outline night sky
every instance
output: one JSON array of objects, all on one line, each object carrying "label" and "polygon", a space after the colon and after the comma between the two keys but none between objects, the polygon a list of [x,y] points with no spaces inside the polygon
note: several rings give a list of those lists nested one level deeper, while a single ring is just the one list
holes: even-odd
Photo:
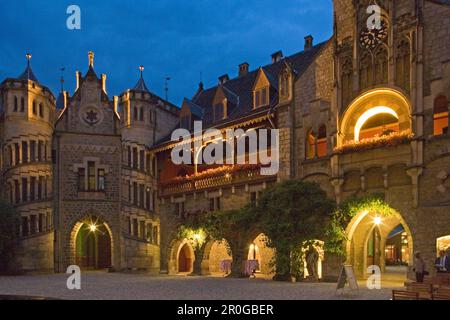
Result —
[{"label": "night sky", "polygon": [[[302,50],[305,36],[312,33],[315,43],[327,40],[332,35],[332,0],[160,0],[96,1],[26,0],[12,1],[0,0],[0,82],[9,77],[17,77],[25,68],[27,51],[33,54],[32,67],[39,81],[50,88],[56,95],[59,90],[60,67],[65,66],[65,89],[73,93],[75,85],[75,71],[79,70],[84,74],[88,67],[87,51],[95,51],[95,69],[98,75],[107,73],[107,90],[110,98],[135,85],[139,75],[138,66],[142,64],[145,68],[144,74],[147,85],[152,92],[164,97],[164,78],[170,75],[169,90],[169,100],[177,105],[181,104],[183,97],[191,97],[197,89],[201,74],[206,88],[216,84],[218,76],[228,73],[232,79],[237,75],[238,65],[247,60],[251,70],[270,63],[270,55],[281,49],[286,56]],[[81,30],[70,30],[66,28],[67,6],[75,4],[81,8]]]}]

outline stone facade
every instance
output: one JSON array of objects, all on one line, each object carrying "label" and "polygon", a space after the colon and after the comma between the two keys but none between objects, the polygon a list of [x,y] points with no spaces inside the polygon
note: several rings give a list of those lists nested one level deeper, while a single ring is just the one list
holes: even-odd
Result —
[{"label": "stone facade", "polygon": [[[69,265],[77,262],[77,233],[91,219],[105,226],[109,237],[111,266],[119,270],[138,269],[175,273],[179,271],[181,248],[190,241],[178,238],[177,227],[185,214],[222,209],[235,209],[258,200],[259,193],[277,181],[296,178],[319,183],[329,196],[340,203],[351,197],[382,193],[396,214],[376,228],[369,213],[362,213],[352,220],[347,228],[346,261],[354,265],[358,277],[366,274],[372,234],[378,234],[380,253],[374,249],[373,259],[384,269],[384,245],[390,232],[401,224],[408,238],[406,252],[411,267],[414,253],[420,250],[432,271],[438,239],[450,235],[450,138],[448,128],[450,89],[450,30],[450,6],[439,1],[380,0],[382,28],[374,43],[365,22],[369,17],[366,10],[371,1],[334,0],[334,34],[327,42],[314,47],[311,37],[306,37],[304,53],[284,59],[280,52],[272,56],[272,64],[253,72],[248,72],[248,64],[241,64],[238,79],[254,81],[239,97],[239,89],[227,84],[229,77],[222,77],[216,89],[204,90],[202,83],[192,101],[185,100],[181,119],[179,109],[149,92],[142,77],[136,86],[111,100],[106,96],[105,76],[97,77],[93,68],[93,54],[90,54],[89,70],[84,77],[77,73],[77,88],[73,96],[63,93],[59,106],[52,93],[35,79],[30,67],[19,79],[6,79],[1,85],[2,196],[15,205],[22,216],[20,252],[20,264],[25,270],[52,269],[61,272]],[[280,169],[277,175],[261,177],[251,169],[225,177],[213,176],[183,181],[183,177],[193,173],[193,167],[179,168],[170,162],[171,146],[167,139],[173,129],[182,123],[186,115],[188,122],[201,119],[223,130],[230,128],[279,128]],[[200,258],[202,273],[217,272],[220,261],[229,258],[225,243],[231,243],[236,239],[225,239],[223,243],[209,242],[201,253],[187,253],[190,263]],[[272,255],[258,239],[264,231],[249,227],[248,239],[238,246],[240,260],[246,260],[249,246],[256,244],[261,252],[261,272],[269,273],[268,261]],[[408,136],[400,143],[360,147],[372,130],[385,131],[387,127]],[[394,122],[366,126],[370,112],[381,106],[389,108],[380,113],[395,114]],[[215,119],[223,100],[225,114],[247,101],[254,110],[237,117]],[[342,259],[325,254],[322,269],[324,276],[334,276]],[[277,103],[259,113],[255,106],[262,92]],[[34,201],[27,201],[31,194],[30,187],[22,188],[22,183],[32,180],[35,185]],[[36,152],[24,155],[22,150],[29,150],[32,142]],[[209,97],[214,105],[207,105],[205,96]],[[167,180],[178,177],[170,186]],[[306,63],[297,63],[302,56]],[[366,122],[358,123],[367,115]]]}]

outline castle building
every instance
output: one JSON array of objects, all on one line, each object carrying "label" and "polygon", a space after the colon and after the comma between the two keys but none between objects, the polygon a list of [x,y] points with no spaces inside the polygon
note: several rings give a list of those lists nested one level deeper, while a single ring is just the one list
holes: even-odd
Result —
[{"label": "castle building", "polygon": [[[72,97],[62,90],[57,99],[48,88],[39,83],[29,64],[22,76],[4,80],[0,88],[1,118],[1,193],[4,199],[14,205],[21,214],[19,267],[26,270],[52,269],[61,273],[68,265],[78,264],[85,268],[141,269],[170,273],[191,272],[196,262],[205,274],[219,271],[220,262],[232,260],[236,263],[257,259],[259,272],[269,274],[272,251],[265,247],[264,230],[256,229],[234,256],[226,247],[233,239],[207,242],[201,255],[195,252],[189,239],[180,239],[176,228],[185,216],[211,210],[234,209],[258,200],[261,191],[278,181],[296,179],[317,182],[338,204],[352,197],[381,194],[396,213],[379,221],[376,212],[359,212],[346,227],[345,262],[353,265],[357,276],[365,277],[369,265],[376,264],[384,271],[389,264],[412,264],[414,252],[420,251],[432,270],[437,250],[450,248],[450,135],[449,131],[450,59],[450,3],[446,0],[335,0],[333,37],[316,45],[312,36],[306,36],[302,52],[285,57],[281,51],[274,52],[268,65],[251,70],[247,62],[239,64],[237,77],[220,76],[216,86],[206,89],[201,83],[198,91],[178,108],[148,91],[142,75],[135,87],[110,100],[106,92],[106,75],[98,77],[94,71],[93,54],[89,53],[89,68],[84,77],[77,72],[77,87]],[[201,121],[204,129],[215,128],[222,132],[231,129],[259,132],[263,129],[279,129],[280,171],[262,176],[259,165],[206,165],[194,159],[192,164],[174,164],[172,152],[177,143],[170,139],[174,129],[183,128],[193,133],[195,121]],[[340,259],[322,253],[318,242],[320,276],[332,276]],[[379,26],[373,29],[367,23],[371,17],[366,8],[377,4],[381,10]]]}]

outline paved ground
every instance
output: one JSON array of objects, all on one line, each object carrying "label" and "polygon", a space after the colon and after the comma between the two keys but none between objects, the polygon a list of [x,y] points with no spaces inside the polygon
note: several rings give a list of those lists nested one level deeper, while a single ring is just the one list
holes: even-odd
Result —
[{"label": "paved ground", "polygon": [[335,295],[336,284],[330,283],[284,283],[261,279],[230,279],[219,277],[162,276],[153,276],[146,274],[133,274],[111,273],[90,272],[82,274],[81,290],[67,290],[66,281],[69,275],[61,274],[8,277],[0,277],[0,295],[15,295],[38,296],[65,299],[87,299],[92,300],[107,299],[182,300],[180,299],[203,300],[283,300],[287,299],[302,300],[317,299],[321,300],[340,299],[364,299],[379,300],[390,299],[392,289],[401,287],[401,283],[396,279],[383,282],[382,290],[367,290],[364,282],[360,282],[360,289],[358,294],[350,294],[345,292],[341,295]]}]

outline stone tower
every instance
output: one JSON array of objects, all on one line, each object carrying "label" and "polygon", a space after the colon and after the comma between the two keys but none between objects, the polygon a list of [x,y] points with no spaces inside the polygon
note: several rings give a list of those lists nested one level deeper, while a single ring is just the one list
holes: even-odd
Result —
[{"label": "stone tower", "polygon": [[3,198],[15,207],[20,216],[20,224],[17,231],[20,238],[20,242],[17,254],[16,269],[27,270],[53,270],[53,244],[52,159],[52,136],[54,131],[55,113],[55,97],[49,89],[38,81],[31,67],[31,54],[27,54],[27,65],[25,71],[17,78],[8,78],[1,84],[0,89],[3,105],[3,119],[1,128],[2,158],[2,171]]},{"label": "stone tower", "polygon": [[150,151],[156,140],[160,139],[167,131],[175,125],[177,119],[175,107],[150,92],[143,78],[144,66],[139,66],[140,78],[135,86],[121,94],[115,101],[116,106],[120,113],[121,122],[122,152],[122,217],[125,221],[127,238],[125,236],[124,261],[127,261],[128,267],[159,270],[160,251],[159,247],[160,239],[159,235],[160,223],[157,213],[157,164],[156,159]]}]

